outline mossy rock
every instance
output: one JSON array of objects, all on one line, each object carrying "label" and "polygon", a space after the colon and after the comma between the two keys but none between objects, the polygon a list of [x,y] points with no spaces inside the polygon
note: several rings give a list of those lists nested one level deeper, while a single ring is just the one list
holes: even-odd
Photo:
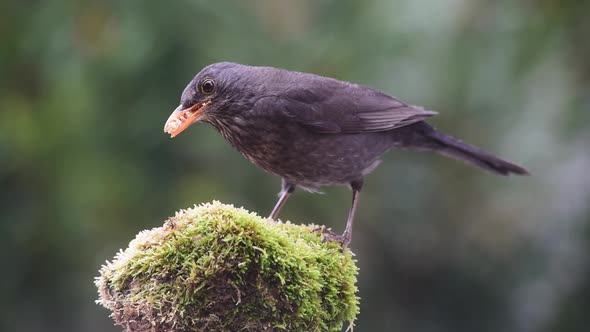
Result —
[{"label": "mossy rock", "polygon": [[356,283],[357,268],[349,250],[343,251],[338,243],[323,242],[317,226],[275,222],[229,205],[215,202],[180,211],[162,226],[139,233],[126,250],[118,253],[112,261],[103,266],[96,281],[99,291],[99,304],[111,310],[115,323],[131,331],[341,331],[345,322],[352,324],[359,310]]}]

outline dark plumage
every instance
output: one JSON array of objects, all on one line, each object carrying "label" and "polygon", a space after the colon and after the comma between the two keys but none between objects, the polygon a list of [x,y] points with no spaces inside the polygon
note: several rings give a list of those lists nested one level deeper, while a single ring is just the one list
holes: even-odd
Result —
[{"label": "dark plumage", "polygon": [[422,120],[438,113],[405,103],[372,88],[315,75],[267,67],[256,67],[224,62],[207,66],[191,81],[182,94],[181,104],[166,122],[165,130],[174,137],[193,123],[199,121],[210,123],[245,157],[259,167],[282,178],[282,189],[280,197],[270,217],[275,219],[289,194],[298,186],[312,192],[321,186],[347,184],[353,189],[353,201],[344,235],[326,234],[329,239],[341,241],[345,247],[349,244],[354,213],[363,178],[377,166],[381,156],[391,148],[430,150],[461,160],[500,175],[528,174],[525,169],[442,133]]}]

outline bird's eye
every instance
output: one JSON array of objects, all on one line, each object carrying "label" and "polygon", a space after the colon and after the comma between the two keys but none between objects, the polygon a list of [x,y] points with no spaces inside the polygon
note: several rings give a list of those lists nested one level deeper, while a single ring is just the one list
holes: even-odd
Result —
[{"label": "bird's eye", "polygon": [[204,80],[203,81],[200,86],[200,89],[203,94],[210,94],[214,92],[215,88],[215,81],[212,79],[209,78]]}]

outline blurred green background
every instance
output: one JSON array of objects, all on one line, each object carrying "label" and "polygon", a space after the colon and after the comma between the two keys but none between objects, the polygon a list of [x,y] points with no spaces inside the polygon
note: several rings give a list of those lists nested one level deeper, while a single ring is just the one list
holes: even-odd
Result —
[{"label": "blurred green background", "polygon": [[[184,86],[204,65],[222,60],[306,71],[372,86],[405,100],[441,112],[431,122],[440,129],[530,168],[534,176],[501,178],[436,155],[397,151],[387,154],[381,167],[368,177],[359,208],[352,246],[359,260],[361,311],[355,331],[587,331],[590,323],[590,1],[582,1],[353,0],[330,1],[129,1],[3,1],[0,5],[0,203],[0,331],[116,331],[107,311],[93,303],[97,296],[93,281],[102,263],[130,241],[138,231],[158,225],[180,208],[215,199],[267,215],[274,204],[280,181],[249,164],[210,127],[198,124],[172,141],[162,131],[164,122],[177,104]],[[345,188],[327,188],[324,196],[297,192],[280,215],[283,219],[327,224],[339,232],[344,228],[351,192]]]}]

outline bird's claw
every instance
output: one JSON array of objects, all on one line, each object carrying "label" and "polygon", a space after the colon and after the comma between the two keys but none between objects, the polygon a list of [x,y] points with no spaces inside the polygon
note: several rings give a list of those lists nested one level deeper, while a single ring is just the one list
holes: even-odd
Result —
[{"label": "bird's claw", "polygon": [[327,242],[336,242],[341,244],[342,246],[343,252],[345,252],[351,240],[349,235],[348,237],[347,234],[337,234],[332,231],[328,228],[324,226],[317,226],[312,230],[315,232],[320,232],[322,235],[322,242],[326,243]]},{"label": "bird's claw", "polygon": [[323,234],[326,232],[331,232],[331,230],[325,226],[323,225],[315,225],[315,226],[312,230],[312,232],[315,232]]}]

